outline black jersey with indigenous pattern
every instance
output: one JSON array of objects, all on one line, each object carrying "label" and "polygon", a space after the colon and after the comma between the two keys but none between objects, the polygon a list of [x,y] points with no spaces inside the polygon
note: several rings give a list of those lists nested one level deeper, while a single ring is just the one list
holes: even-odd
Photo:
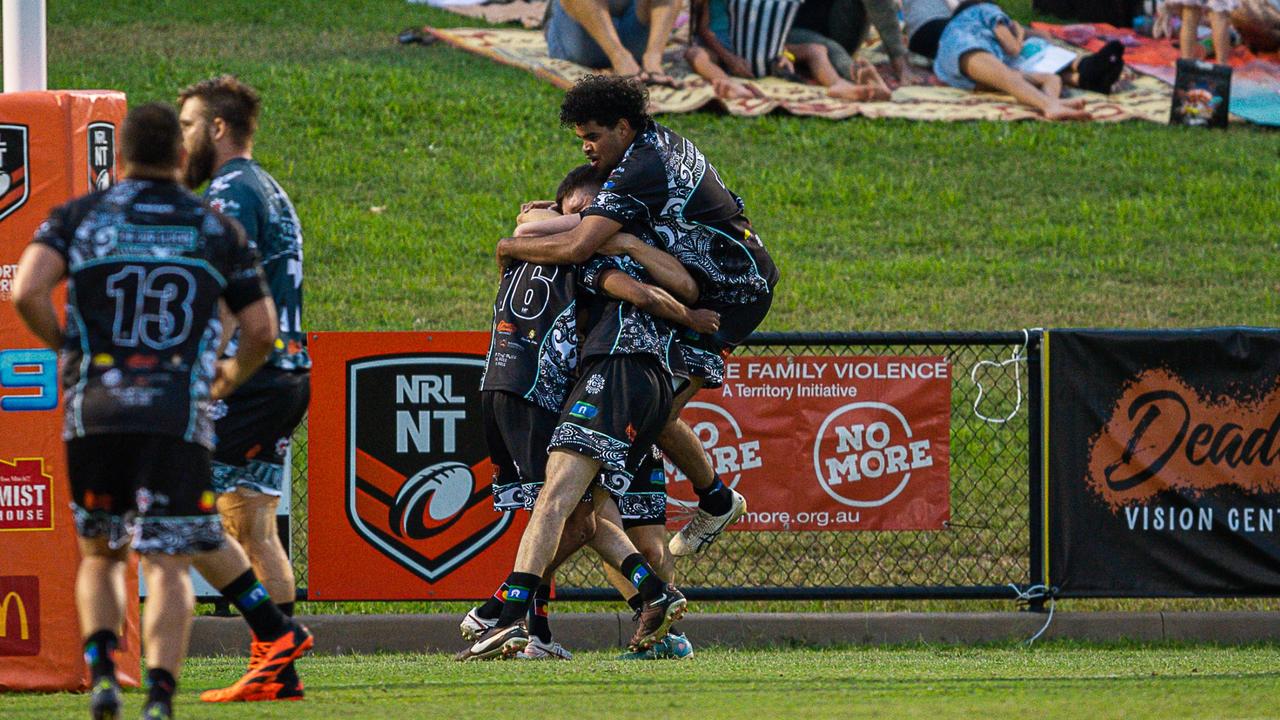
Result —
[{"label": "black jersey with indigenous pattern", "polygon": [[[266,364],[284,370],[301,370],[311,368],[302,321],[303,307],[303,240],[298,215],[286,192],[257,162],[250,159],[236,158],[225,163],[214,176],[204,194],[211,206],[240,222],[250,243],[259,253],[279,318],[279,338]],[[233,356],[237,344],[238,334],[228,346],[226,353]]]},{"label": "black jersey with indigenous pattern", "polygon": [[648,225],[658,237],[661,247],[679,260],[695,276],[705,298],[718,303],[741,304],[752,302],[770,293],[778,278],[778,270],[744,214],[744,202],[725,187],[716,171],[694,144],[658,123],[650,122],[637,136],[584,215],[601,215],[625,225],[632,222]]},{"label": "black jersey with indigenous pattern", "polygon": [[502,390],[518,395],[538,406],[555,413],[561,410],[571,384],[570,378],[577,367],[579,349],[576,320],[576,285],[578,274],[574,267],[515,262],[504,269],[494,307],[491,340],[481,390]]},{"label": "black jersey with indigenous pattern", "polygon": [[642,266],[626,255],[605,257],[596,255],[580,267],[580,285],[589,292],[581,296],[582,326],[582,362],[604,355],[650,355],[656,358],[667,373],[679,377],[688,377],[681,354],[676,347],[674,329],[665,321],[655,317],[629,303],[609,297],[603,288],[604,275],[610,271],[620,271],[643,283],[654,284]]},{"label": "black jersey with indigenous pattern", "polygon": [[38,229],[33,242],[49,246],[65,258],[68,272],[67,325],[61,361],[65,411],[64,438],[114,433],[135,433],[172,436],[213,448],[213,425],[208,408],[220,331],[218,302],[221,297],[235,313],[268,294],[256,252],[248,245],[239,226],[175,183],[127,180],[111,188],[59,206]]}]

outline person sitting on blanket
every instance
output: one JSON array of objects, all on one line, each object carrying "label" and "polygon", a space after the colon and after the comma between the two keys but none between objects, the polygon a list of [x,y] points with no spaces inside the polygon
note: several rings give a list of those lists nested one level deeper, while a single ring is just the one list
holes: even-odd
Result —
[{"label": "person sitting on blanket", "polygon": [[[742,77],[757,77],[756,73],[747,61],[729,51],[731,31],[725,0],[693,0],[696,43],[686,52],[686,59],[697,73],[712,84],[718,97],[725,99],[764,97],[754,85],[734,80],[725,69]],[[818,43],[788,43],[783,54],[771,63],[771,70],[783,77],[795,77],[795,63],[804,68],[808,76],[826,88],[828,96],[855,101],[882,101],[891,99],[891,92],[873,66],[861,60],[851,65],[853,82],[841,76],[831,61],[827,47]]]},{"label": "person sitting on blanket", "polygon": [[[734,78],[754,78],[755,74],[747,60],[733,52],[731,38],[731,23],[726,0],[691,0],[690,13],[693,24],[690,44],[684,58],[697,73],[711,84],[717,97],[724,99],[740,99],[763,98],[763,93],[753,85]],[[780,56],[775,62],[781,64],[782,69],[791,71],[790,61]]]},{"label": "person sitting on blanket", "polygon": [[1063,100],[1060,96],[1064,84],[1100,92],[1109,92],[1123,70],[1123,45],[1115,40],[1092,55],[1077,58],[1057,73],[1024,73],[1009,66],[1020,57],[1027,31],[1008,17],[1000,7],[984,0],[967,0],[960,4],[940,35],[933,66],[935,74],[950,86],[972,90],[980,86],[1008,93],[1020,102],[1036,109],[1048,120],[1089,120],[1091,116],[1084,108],[1084,99]]},{"label": "person sitting on blanket", "polygon": [[594,69],[612,68],[615,74],[625,77],[636,77],[647,84],[679,87],[679,83],[668,74],[662,64],[663,52],[669,42],[680,6],[677,0],[550,0],[544,32],[550,57],[569,61]]},{"label": "person sitting on blanket", "polygon": [[788,45],[817,44],[825,47],[831,63],[839,75],[846,80],[856,82],[854,58],[866,40],[870,25],[874,25],[881,39],[895,77],[902,84],[911,84],[917,81],[907,62],[907,49],[904,45],[902,30],[899,25],[896,0],[803,0],[787,38]]}]

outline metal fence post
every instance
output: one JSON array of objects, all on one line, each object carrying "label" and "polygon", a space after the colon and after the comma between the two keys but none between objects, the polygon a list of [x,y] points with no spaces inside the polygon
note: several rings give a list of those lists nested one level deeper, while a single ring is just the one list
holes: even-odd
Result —
[{"label": "metal fence post", "polygon": [[[1027,352],[1028,392],[1028,443],[1029,561],[1029,582],[1032,586],[1045,584],[1043,532],[1044,528],[1043,495],[1043,451],[1042,424],[1043,420],[1042,385],[1042,332],[1036,331],[1030,333]],[[1033,612],[1044,612],[1045,598],[1041,596],[1030,601],[1027,610]]]}]

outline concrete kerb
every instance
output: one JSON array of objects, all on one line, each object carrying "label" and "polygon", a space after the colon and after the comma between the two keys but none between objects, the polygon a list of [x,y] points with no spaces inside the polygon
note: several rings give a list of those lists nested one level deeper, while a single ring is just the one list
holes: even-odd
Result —
[{"label": "concrete kerb", "polygon": [[[1007,613],[795,613],[693,614],[678,625],[700,647],[722,646],[740,648],[927,643],[942,645],[1009,642],[1028,639],[1045,624],[1046,614],[1011,612]],[[1280,613],[1252,612],[1076,612],[1056,614],[1043,638],[1099,642],[1114,641],[1158,642],[1165,641],[1238,644],[1280,640]],[[316,634],[315,652],[327,654],[393,652],[453,652],[464,646],[458,630],[459,617],[451,615],[311,615],[302,619]],[[554,614],[552,620],[557,640],[572,650],[615,650],[625,645],[633,629],[630,613],[599,613]],[[248,630],[240,618],[198,617],[193,627],[189,652],[192,656],[248,655]]]}]

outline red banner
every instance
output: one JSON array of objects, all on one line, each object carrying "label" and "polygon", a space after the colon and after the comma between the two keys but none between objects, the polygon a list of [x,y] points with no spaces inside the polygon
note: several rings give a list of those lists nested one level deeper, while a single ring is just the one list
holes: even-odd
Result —
[{"label": "red banner", "polygon": [[485,444],[478,392],[488,346],[487,332],[449,333],[312,333],[308,345],[314,362],[308,448],[310,486],[308,531],[309,597],[314,600],[411,599],[477,599],[496,589],[510,571],[528,513],[496,513],[491,504],[492,467]]},{"label": "red banner", "polygon": [[[699,393],[681,415],[698,436],[720,478],[747,496],[749,513],[731,529],[761,531],[852,530],[938,530],[949,520],[949,444],[951,393],[950,367],[944,357],[909,356],[827,357],[733,356],[727,361],[725,387]],[[687,480],[668,463],[669,526],[679,528],[697,501]]]},{"label": "red banner", "polygon": [[[56,352],[46,349],[25,329],[12,305],[12,284],[18,261],[36,229],[54,206],[114,182],[116,169],[116,131],[125,114],[125,95],[109,91],[62,91],[0,94],[0,559],[0,690],[76,690],[89,685],[73,591],[80,554],[71,514],[59,402]],[[140,651],[136,571],[130,562],[129,596],[121,650],[117,655],[118,679],[135,687],[139,682]],[[55,295],[55,306],[62,307],[63,288]]]}]

